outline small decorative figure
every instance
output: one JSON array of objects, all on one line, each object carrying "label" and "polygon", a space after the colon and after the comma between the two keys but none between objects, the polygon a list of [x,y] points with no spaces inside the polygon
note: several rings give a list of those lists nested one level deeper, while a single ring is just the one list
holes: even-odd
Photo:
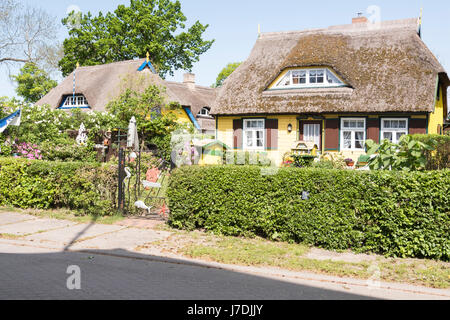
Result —
[{"label": "small decorative figure", "polygon": [[150,209],[153,207],[149,206],[151,207],[146,206],[144,202],[142,201],[138,201],[134,204],[136,208],[147,210],[148,214],[150,214]]},{"label": "small decorative figure", "polygon": [[78,133],[78,135],[76,138],[76,140],[77,144],[82,146],[86,145],[88,138],[86,133],[86,129],[84,125],[84,123],[81,123]]},{"label": "small decorative figure", "polygon": [[132,152],[129,157],[131,163],[135,162],[136,158],[138,157],[136,153],[134,152]]}]

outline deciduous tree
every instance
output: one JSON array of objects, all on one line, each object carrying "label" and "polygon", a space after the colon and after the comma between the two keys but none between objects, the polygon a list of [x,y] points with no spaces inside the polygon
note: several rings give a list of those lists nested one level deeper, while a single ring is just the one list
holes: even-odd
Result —
[{"label": "deciduous tree", "polygon": [[225,67],[222,70],[219,74],[216,80],[216,83],[212,86],[216,88],[222,86],[224,81],[241,65],[241,62],[233,62],[235,63],[230,63]]},{"label": "deciduous tree", "polygon": [[100,13],[95,17],[89,12],[78,17],[79,21],[73,23],[73,13],[61,21],[69,30],[69,37],[64,42],[64,57],[59,63],[63,74],[67,75],[74,70],[77,62],[84,66],[102,64],[132,59],[138,57],[145,57],[148,51],[152,63],[162,77],[179,69],[191,70],[194,63],[199,60],[199,56],[210,48],[214,40],[210,41],[203,40],[203,35],[208,26],[196,21],[187,31],[185,23],[187,19],[181,10],[181,5],[179,1],[161,0],[130,0],[129,6],[119,5],[113,13]]},{"label": "deciduous tree", "polygon": [[39,63],[45,60],[43,47],[53,46],[55,41],[58,28],[55,18],[50,15],[40,8],[23,6],[15,0],[0,0],[0,65],[10,65],[14,63],[23,63],[32,62]]},{"label": "deciduous tree", "polygon": [[25,64],[20,70],[19,74],[11,77],[17,82],[16,92],[19,96],[23,98],[25,102],[31,103],[35,103],[48,93],[52,88],[56,87],[57,83],[55,80],[50,79],[49,75],[43,70],[36,66],[36,64],[30,62]]}]

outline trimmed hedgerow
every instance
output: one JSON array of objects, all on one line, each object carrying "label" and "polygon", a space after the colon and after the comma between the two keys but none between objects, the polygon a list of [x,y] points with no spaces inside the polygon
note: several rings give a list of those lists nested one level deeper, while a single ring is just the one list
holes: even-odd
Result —
[{"label": "trimmed hedgerow", "polygon": [[103,165],[98,163],[33,161],[25,159],[5,158],[0,158],[0,205],[9,205],[22,208],[48,209],[53,208],[66,208],[78,210],[84,213],[100,215],[109,215],[114,212],[117,184],[117,166],[107,164]]},{"label": "trimmed hedgerow", "polygon": [[[299,242],[335,250],[351,249],[358,252],[371,252],[403,257],[418,257],[450,260],[450,171],[412,172],[361,172],[338,170],[283,168],[272,175],[265,175],[268,169],[248,166],[214,166],[210,167],[184,167],[176,170],[171,177],[168,193],[171,214],[169,220],[171,226],[190,230],[201,228],[225,235],[242,236],[259,236],[274,240]],[[303,191],[309,192],[309,200],[302,200]]]}]

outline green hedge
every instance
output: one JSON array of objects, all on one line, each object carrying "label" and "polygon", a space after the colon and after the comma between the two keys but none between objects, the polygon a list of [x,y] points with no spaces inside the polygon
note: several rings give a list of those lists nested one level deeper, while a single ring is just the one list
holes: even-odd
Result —
[{"label": "green hedge", "polygon": [[113,213],[116,196],[117,184],[117,167],[108,164],[102,165],[98,163],[33,161],[24,159],[0,158],[0,205],[9,205],[22,208],[48,209],[53,208],[67,208],[77,210],[86,213],[101,215],[109,215]]},{"label": "green hedge", "polygon": [[[274,175],[263,175],[265,168],[243,166],[214,166],[210,167],[184,167],[176,170],[171,177],[168,193],[171,213],[169,222],[172,226],[190,230],[202,228],[226,235],[241,236],[259,236],[275,240],[300,242],[329,249],[342,250],[351,249],[358,252],[371,252],[403,257],[421,257],[450,260],[450,170],[424,172],[362,172],[338,170],[282,168]],[[303,190],[310,193],[310,200],[302,200]]]}]

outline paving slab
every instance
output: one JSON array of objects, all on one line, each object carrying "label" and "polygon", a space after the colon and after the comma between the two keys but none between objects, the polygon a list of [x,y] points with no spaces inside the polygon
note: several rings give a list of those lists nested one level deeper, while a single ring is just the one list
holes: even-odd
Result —
[{"label": "paving slab", "polygon": [[99,236],[98,237],[75,243],[71,248],[71,250],[80,249],[108,249],[106,250],[115,249],[134,250],[139,246],[156,241],[163,240],[169,237],[172,234],[168,232],[144,229],[128,228],[116,232]]},{"label": "paving slab", "polygon": [[0,226],[19,222],[29,220],[34,220],[38,219],[35,216],[13,212],[0,212]]},{"label": "paving slab", "polygon": [[51,219],[34,219],[11,224],[1,225],[0,228],[0,233],[11,234],[20,236],[38,233],[50,230],[58,229],[68,227],[76,224],[70,221]]},{"label": "paving slab", "polygon": [[116,232],[120,230],[126,228],[122,226],[104,225],[96,224],[78,224],[62,229],[50,231],[43,233],[36,234],[25,237],[26,240],[45,243],[45,242],[54,243],[64,244],[64,245],[85,239],[95,237],[109,233]]}]

